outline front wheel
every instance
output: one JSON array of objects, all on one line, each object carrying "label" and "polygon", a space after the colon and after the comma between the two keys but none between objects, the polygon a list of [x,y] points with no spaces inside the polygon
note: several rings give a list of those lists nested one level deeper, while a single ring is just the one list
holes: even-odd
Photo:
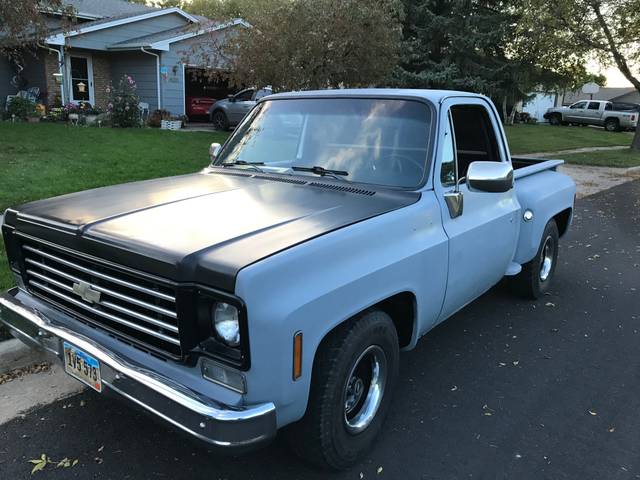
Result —
[{"label": "front wheel", "polygon": [[292,449],[305,460],[320,468],[341,469],[351,466],[370,449],[379,434],[391,403],[391,396],[398,376],[399,347],[396,329],[390,317],[382,311],[372,310],[338,327],[325,338],[318,350],[314,364],[307,411],[302,420],[289,427],[288,434]]},{"label": "front wheel", "polygon": [[558,126],[561,124],[562,118],[559,114],[554,114],[549,117],[549,121],[550,125],[554,126]]},{"label": "front wheel", "polygon": [[512,284],[516,292],[522,296],[527,298],[534,299],[538,298],[548,291],[553,275],[554,275],[558,256],[559,233],[555,220],[551,219],[546,225],[542,237],[536,256],[530,261],[522,266],[522,270],[516,277],[512,279]]}]

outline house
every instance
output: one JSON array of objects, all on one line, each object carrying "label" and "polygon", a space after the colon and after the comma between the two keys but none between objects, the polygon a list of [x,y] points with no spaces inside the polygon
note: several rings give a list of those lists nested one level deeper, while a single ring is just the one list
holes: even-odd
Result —
[{"label": "house", "polygon": [[176,115],[185,114],[185,96],[206,94],[215,98],[227,97],[227,86],[219,81],[203,81],[202,68],[211,68],[212,46],[221,43],[237,28],[248,24],[239,19],[223,23],[192,15],[178,8],[156,8],[120,0],[65,0],[75,10],[77,21],[72,27],[63,29],[61,12],[43,11],[50,29],[47,37],[34,48],[24,50],[18,61],[0,56],[0,108],[4,108],[5,99],[18,91],[35,87],[40,93],[39,101],[50,106],[73,102],[86,102],[105,108],[108,99],[107,88],[111,82],[115,83],[124,75],[130,75],[136,81],[141,102],[148,103],[151,111],[160,107]]}]

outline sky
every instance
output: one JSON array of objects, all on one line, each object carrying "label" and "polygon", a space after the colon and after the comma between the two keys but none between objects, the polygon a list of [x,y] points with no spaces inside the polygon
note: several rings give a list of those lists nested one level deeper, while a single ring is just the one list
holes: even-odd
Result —
[{"label": "sky", "polygon": [[607,82],[606,87],[632,87],[632,85],[619,71],[616,67],[611,67],[603,66],[594,60],[593,60],[588,63],[587,67],[589,71],[596,73],[602,73],[607,78]]}]

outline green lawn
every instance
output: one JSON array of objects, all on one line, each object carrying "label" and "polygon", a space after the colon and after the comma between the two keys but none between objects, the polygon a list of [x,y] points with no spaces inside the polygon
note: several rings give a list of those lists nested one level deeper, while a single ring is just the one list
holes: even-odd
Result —
[{"label": "green lawn", "polygon": [[630,145],[633,134],[628,132],[607,132],[603,129],[586,127],[568,126],[530,125],[515,125],[505,127],[511,152],[517,154],[559,151],[587,147],[594,147]]},{"label": "green lawn", "polygon": [[588,165],[629,168],[629,167],[640,166],[640,152],[625,149],[625,150],[602,151],[565,155],[559,156],[568,163],[583,165]]}]

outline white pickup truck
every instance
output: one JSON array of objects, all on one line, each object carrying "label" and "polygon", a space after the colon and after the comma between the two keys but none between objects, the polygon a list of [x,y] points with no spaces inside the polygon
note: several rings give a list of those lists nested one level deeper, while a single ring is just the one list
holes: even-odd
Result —
[{"label": "white pickup truck", "polygon": [[562,125],[575,124],[603,126],[608,131],[635,130],[637,126],[639,112],[629,109],[622,110],[617,108],[615,104],[609,101],[591,100],[578,101],[567,107],[557,107],[548,109],[544,116],[551,125]]}]

